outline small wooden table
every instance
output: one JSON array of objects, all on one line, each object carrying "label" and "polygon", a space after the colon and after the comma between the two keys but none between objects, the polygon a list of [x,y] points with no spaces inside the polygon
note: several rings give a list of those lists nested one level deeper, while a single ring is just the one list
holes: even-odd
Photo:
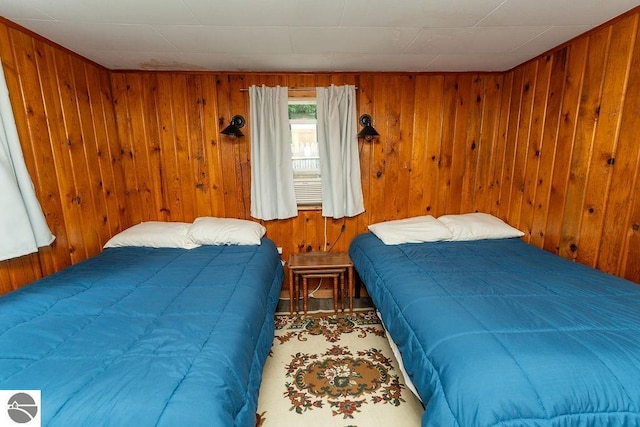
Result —
[{"label": "small wooden table", "polygon": [[[344,311],[344,302],[345,274],[348,274],[347,283],[349,303],[349,310],[353,312],[353,291],[354,281],[353,264],[349,257],[346,253],[319,252],[309,252],[290,255],[288,266],[290,273],[289,281],[290,311],[292,315],[294,312],[294,300],[295,302],[295,311],[298,312],[298,303],[299,281],[301,276],[303,283],[303,308],[305,313],[307,312],[308,294],[308,279],[313,278],[328,278],[333,279],[334,311],[338,311],[338,301],[339,293],[342,302],[341,306]],[[338,282],[340,282],[340,288],[342,292],[338,292]]]}]

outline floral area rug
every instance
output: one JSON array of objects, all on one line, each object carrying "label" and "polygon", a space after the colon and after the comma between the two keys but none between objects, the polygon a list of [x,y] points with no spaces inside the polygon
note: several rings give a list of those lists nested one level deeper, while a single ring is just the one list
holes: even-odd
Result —
[{"label": "floral area rug", "polygon": [[375,311],[363,311],[350,314],[319,313],[302,316],[276,315],[276,334],[272,349],[265,366],[258,404],[259,422],[262,427],[277,426],[419,426],[423,410],[421,403],[407,388]]}]

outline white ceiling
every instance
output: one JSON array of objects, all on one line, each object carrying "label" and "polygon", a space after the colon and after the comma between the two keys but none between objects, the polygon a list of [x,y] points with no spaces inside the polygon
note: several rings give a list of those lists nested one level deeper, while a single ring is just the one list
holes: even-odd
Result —
[{"label": "white ceiling", "polygon": [[316,72],[345,71],[506,71],[640,4],[639,0],[262,0],[44,0],[0,0],[0,15],[98,63],[112,69]]}]

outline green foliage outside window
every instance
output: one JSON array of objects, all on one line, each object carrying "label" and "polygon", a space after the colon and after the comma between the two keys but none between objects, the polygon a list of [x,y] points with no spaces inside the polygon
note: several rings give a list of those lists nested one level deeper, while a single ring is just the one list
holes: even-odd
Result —
[{"label": "green foliage outside window", "polygon": [[288,104],[289,119],[316,119],[316,104]]}]

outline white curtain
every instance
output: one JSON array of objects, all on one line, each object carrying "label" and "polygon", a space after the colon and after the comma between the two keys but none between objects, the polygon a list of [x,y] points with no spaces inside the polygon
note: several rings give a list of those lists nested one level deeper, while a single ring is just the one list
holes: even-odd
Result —
[{"label": "white curtain", "polygon": [[250,86],[249,91],[250,99],[251,131],[251,217],[266,220],[291,218],[297,216],[297,206],[294,192],[291,141],[288,113],[288,87],[282,87]]},{"label": "white curtain", "polygon": [[52,243],[55,238],[48,227],[25,164],[15,123],[4,73],[0,62],[0,260],[5,260],[36,252],[39,247],[46,246]]},{"label": "white curtain", "polygon": [[357,140],[357,126],[355,85],[337,86],[317,87],[317,122],[322,190],[322,215],[326,217],[341,218],[345,216],[351,217],[364,212],[364,208]]}]

